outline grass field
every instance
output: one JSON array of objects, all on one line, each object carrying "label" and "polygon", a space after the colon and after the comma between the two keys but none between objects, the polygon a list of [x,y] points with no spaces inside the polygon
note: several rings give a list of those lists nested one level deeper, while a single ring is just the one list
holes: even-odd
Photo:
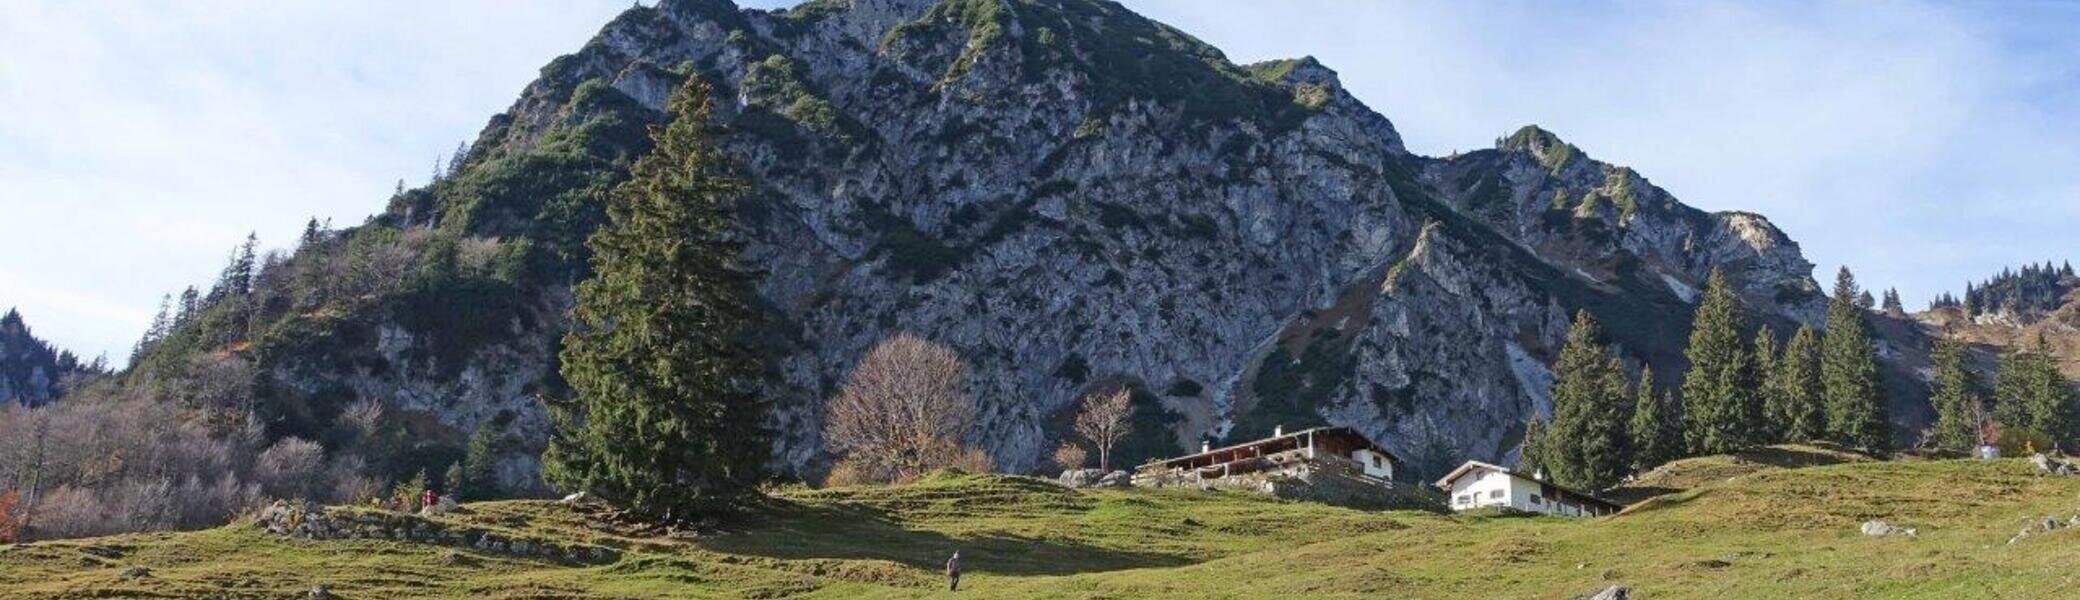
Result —
[{"label": "grass field", "polygon": [[[2080,530],[2062,530],[2007,542],[2030,519],[2080,513],[2080,478],[2039,478],[2024,461],[1845,462],[1820,466],[1710,457],[1668,470],[1704,475],[1662,483],[1687,487],[1608,518],[1578,521],[1543,517],[1461,517],[1412,512],[1365,512],[1228,493],[1134,490],[1072,491],[1026,477],[942,474],[908,486],[779,491],[771,509],[728,531],[695,537],[621,534],[568,507],[546,502],[482,502],[439,521],[557,543],[597,543],[622,549],[611,563],[580,565],[392,541],[298,541],[269,536],[247,523],[192,533],[134,535],[0,547],[0,597],[292,597],[322,582],[341,598],[948,598],[939,571],[946,555],[958,547],[969,569],[960,598],[1573,598],[1615,583],[1631,586],[1639,598],[2080,598]],[[1918,538],[1862,536],[1857,525],[1874,517],[1920,530]],[[1728,476],[1727,462],[1762,466]],[[148,576],[124,576],[133,566],[149,569]]]}]

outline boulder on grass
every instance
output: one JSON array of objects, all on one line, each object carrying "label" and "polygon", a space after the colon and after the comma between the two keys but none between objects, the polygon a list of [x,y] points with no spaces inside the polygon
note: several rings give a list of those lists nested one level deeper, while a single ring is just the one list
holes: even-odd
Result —
[{"label": "boulder on grass", "polygon": [[1881,520],[1865,521],[1861,526],[1861,532],[1867,536],[1879,537],[1892,536],[1917,537],[1919,532],[1915,529],[1896,526]]},{"label": "boulder on grass", "polygon": [[1604,589],[1593,595],[1585,597],[1585,600],[1630,600],[1629,588],[1619,585],[1613,585]]},{"label": "boulder on grass", "polygon": [[1062,485],[1072,488],[1081,488],[1090,487],[1099,483],[1104,476],[1103,471],[1096,469],[1070,469],[1061,473],[1057,480]]},{"label": "boulder on grass", "polygon": [[1095,483],[1096,487],[1105,487],[1122,488],[1131,486],[1131,475],[1127,472],[1123,470],[1116,470],[1106,474]]}]

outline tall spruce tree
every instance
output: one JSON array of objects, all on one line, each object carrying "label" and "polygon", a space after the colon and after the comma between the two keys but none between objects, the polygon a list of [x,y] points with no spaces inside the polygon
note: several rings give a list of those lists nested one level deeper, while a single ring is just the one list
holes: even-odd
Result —
[{"label": "tall spruce tree", "polygon": [[497,426],[487,423],[479,426],[471,436],[463,460],[459,462],[458,477],[450,480],[448,484],[459,497],[471,500],[486,500],[498,498],[502,493],[498,472]]},{"label": "tall spruce tree", "polygon": [[1686,356],[1691,364],[1682,388],[1686,446],[1694,454],[1716,454],[1737,451],[1757,444],[1761,414],[1752,355],[1744,346],[1741,314],[1737,299],[1723,273],[1715,269],[1707,279],[1707,288],[1696,312]]},{"label": "tall spruce tree", "polygon": [[2009,431],[2024,432],[2030,431],[2034,424],[2034,418],[2031,414],[2030,381],[2033,371],[2033,354],[2022,348],[2010,348],[2002,354],[1995,378],[1993,401],[1993,419],[2001,425],[2004,433]]},{"label": "tall spruce tree", "polygon": [[1551,480],[1559,485],[1589,490],[1600,490],[1620,482],[1632,463],[1628,445],[1631,401],[1626,392],[1625,378],[1616,355],[1603,344],[1600,328],[1593,316],[1584,309],[1576,317],[1555,367],[1555,381],[1553,385],[1553,418],[1544,432],[1544,464]]},{"label": "tall spruce tree", "polygon": [[1777,418],[1771,407],[1781,404],[1780,393],[1775,387],[1776,380],[1771,375],[1777,371],[1782,358],[1779,353],[1776,335],[1771,327],[1764,325],[1758,329],[1752,344],[1752,371],[1749,375],[1753,384],[1756,407],[1754,425],[1754,440],[1759,443],[1778,443],[1786,440],[1787,431],[1783,420]]},{"label": "tall spruce tree", "polygon": [[1932,427],[1932,441],[1936,449],[1955,452],[1968,452],[1980,442],[1980,416],[1983,410],[1975,377],[1965,365],[1965,350],[1962,344],[1951,340],[1938,340],[1933,357],[1935,372],[1930,402],[1937,412],[1937,418]]},{"label": "tall spruce tree", "polygon": [[1634,472],[1642,472],[1680,457],[1684,447],[1682,424],[1667,394],[1660,393],[1656,388],[1652,369],[1649,367],[1643,370],[1635,392],[1635,403],[1630,427]]},{"label": "tall spruce tree", "polygon": [[1775,403],[1767,408],[1773,419],[1779,422],[1788,441],[1811,441],[1825,438],[1827,430],[1823,400],[1824,394],[1821,364],[1823,342],[1819,333],[1809,326],[1801,326],[1786,345],[1784,353],[1776,362],[1776,370],[1770,375],[1774,382],[1770,385]]},{"label": "tall spruce tree", "polygon": [[2003,362],[1996,385],[1996,417],[2005,428],[2027,432],[2029,439],[2039,440],[2039,450],[2070,447],[2072,437],[2080,431],[2080,414],[2076,414],[2072,385],[2057,369],[2055,360],[2048,354],[2041,335],[2033,346],[2013,351]]},{"label": "tall spruce tree", "polygon": [[765,412],[757,388],[765,366],[748,338],[759,316],[754,304],[754,274],[743,266],[737,209],[745,184],[729,175],[725,159],[712,142],[709,86],[692,76],[667,102],[668,125],[652,128],[653,149],[633,165],[630,179],[613,190],[607,204],[608,222],[588,240],[593,276],[577,286],[572,328],[561,353],[561,371],[574,397],[550,402],[555,428],[544,456],[544,474],[555,486],[585,491],[644,516],[678,521],[724,509],[754,488],[771,447],[761,424]]},{"label": "tall spruce tree", "polygon": [[1844,266],[1839,272],[1827,316],[1827,332],[1823,344],[1822,374],[1830,438],[1841,443],[1876,453],[1888,451],[1891,444],[1889,416],[1880,385],[1875,346],[1870,336],[1864,308],[1858,303],[1860,291],[1851,272]]},{"label": "tall spruce tree", "polygon": [[1524,437],[1520,450],[1520,456],[1517,467],[1522,472],[1537,474],[1544,474],[1549,472],[1547,424],[1546,419],[1535,417],[1526,422]]}]

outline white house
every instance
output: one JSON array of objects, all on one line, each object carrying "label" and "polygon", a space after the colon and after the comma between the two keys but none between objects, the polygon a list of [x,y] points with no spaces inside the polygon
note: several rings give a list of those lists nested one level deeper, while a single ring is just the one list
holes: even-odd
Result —
[{"label": "white house", "polygon": [[1592,495],[1561,487],[1536,477],[1493,464],[1477,461],[1468,461],[1435,483],[1449,494],[1449,506],[1455,511],[1489,508],[1567,516],[1601,516],[1615,513],[1623,507]]}]

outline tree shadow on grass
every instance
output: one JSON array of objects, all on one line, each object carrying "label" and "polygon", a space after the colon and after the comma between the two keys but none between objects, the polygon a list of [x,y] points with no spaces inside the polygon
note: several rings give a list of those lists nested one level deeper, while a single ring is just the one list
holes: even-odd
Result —
[{"label": "tree shadow on grass", "polygon": [[1138,568],[1179,566],[1198,561],[1186,556],[1122,550],[1059,539],[1046,539],[1001,532],[982,531],[963,536],[904,527],[879,508],[849,504],[811,505],[774,498],[755,514],[747,517],[737,532],[703,538],[696,543],[704,549],[716,552],[781,559],[860,559],[883,560],[928,570],[943,569],[947,558],[958,549],[966,571],[1011,575],[1059,575]]},{"label": "tree shadow on grass", "polygon": [[1818,449],[1793,446],[1769,446],[1739,453],[1738,458],[1743,461],[1782,468],[1798,468],[1829,465],[1870,459],[1852,449],[1832,444],[1814,443]]}]

